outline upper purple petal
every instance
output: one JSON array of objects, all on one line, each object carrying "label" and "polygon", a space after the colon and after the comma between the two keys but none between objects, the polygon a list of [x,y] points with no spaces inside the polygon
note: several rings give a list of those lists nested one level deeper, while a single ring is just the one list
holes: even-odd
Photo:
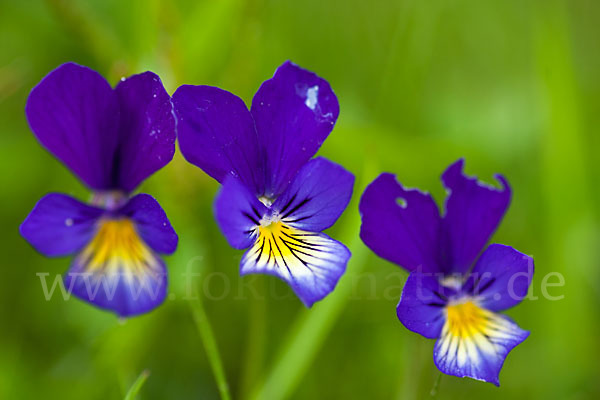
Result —
[{"label": "upper purple petal", "polygon": [[128,78],[120,82],[116,88],[120,110],[119,145],[115,161],[115,186],[127,192],[134,190],[144,179],[170,162],[175,152],[175,119],[170,98],[157,75],[151,72],[146,72]]},{"label": "upper purple petal", "polygon": [[171,225],[164,211],[156,200],[150,195],[141,193],[131,198],[125,206],[117,212],[119,214],[125,216],[134,221],[138,233],[147,245],[149,245],[155,252],[165,254],[171,254],[176,250],[178,242],[178,237]]},{"label": "upper purple petal", "polygon": [[264,164],[253,119],[243,101],[238,97],[226,91],[214,87],[185,85],[178,88],[172,97],[178,120],[178,136],[180,149],[186,160],[200,168],[221,183],[229,176],[237,177],[258,195],[264,194]]},{"label": "upper purple petal", "polygon": [[214,205],[214,211],[216,220],[223,233],[231,246],[237,249],[243,249],[248,247],[255,241],[255,228],[259,225],[262,218],[268,211],[266,207],[262,204],[250,190],[237,179],[232,176],[226,179],[218,193]]},{"label": "upper purple petal", "polygon": [[461,159],[449,166],[442,176],[442,180],[446,188],[450,193],[446,200],[443,222],[444,235],[443,254],[447,270],[456,273],[464,273],[469,270],[500,222],[509,205],[511,197],[511,190],[505,178],[500,175],[496,175],[496,179],[502,184],[502,189],[497,188],[479,181],[475,178],[466,176],[462,172],[465,160]]},{"label": "upper purple petal", "polygon": [[80,179],[90,187],[97,190],[104,190],[113,188],[113,168],[115,152],[118,142],[119,107],[116,95],[106,80],[96,72],[88,68],[72,63],[67,63],[50,72],[30,93],[25,110],[29,125],[41,144],[73,171]]},{"label": "upper purple petal", "polygon": [[465,288],[470,294],[478,297],[481,306],[492,311],[501,311],[516,305],[526,296],[533,277],[534,269],[533,258],[520,252],[509,246],[498,244],[491,244],[481,255],[465,284]]},{"label": "upper purple petal", "polygon": [[323,231],[333,225],[341,215],[351,199],[354,181],[354,176],[344,168],[322,157],[318,157],[306,163],[300,170],[292,182],[272,206],[273,210],[279,214],[283,222],[299,229],[315,232]]},{"label": "upper purple petal", "polygon": [[442,330],[445,320],[444,307],[446,306],[451,289],[444,287],[440,285],[437,278],[431,274],[414,271],[409,276],[403,289],[400,301],[397,307],[397,314],[398,318],[406,328],[427,338],[438,338]]},{"label": "upper purple petal", "polygon": [[440,217],[438,209],[432,197],[428,194],[415,189],[406,189],[398,182],[392,174],[384,173],[367,187],[361,199],[359,209],[362,216],[362,222],[360,235],[365,244],[379,256],[399,265],[410,271],[417,269],[427,272],[435,272],[442,271],[437,259],[439,248]]},{"label": "upper purple petal", "polygon": [[251,109],[260,143],[265,152],[266,168],[266,196],[274,199],[283,192],[301,167],[314,155],[333,128],[339,113],[339,107],[337,99],[329,84],[312,72],[305,70],[288,61],[278,68],[273,78],[264,82],[253,98]]},{"label": "upper purple petal", "polygon": [[105,211],[85,204],[67,195],[56,193],[52,193],[45,196],[39,201],[20,227],[20,234],[38,251],[48,257],[69,255],[76,252],[86,245],[95,233],[95,226],[98,219]]}]

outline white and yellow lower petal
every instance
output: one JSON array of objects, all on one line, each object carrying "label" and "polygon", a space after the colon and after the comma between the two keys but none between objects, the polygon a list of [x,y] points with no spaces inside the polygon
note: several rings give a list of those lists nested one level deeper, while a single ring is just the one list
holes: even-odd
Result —
[{"label": "white and yellow lower petal", "polygon": [[65,277],[66,287],[75,295],[99,307],[111,310],[122,316],[136,315],[151,310],[163,301],[166,293],[167,279],[164,263],[150,248],[139,235],[134,222],[127,218],[103,218],[98,221],[95,237],[77,255],[70,270]]},{"label": "white and yellow lower petal", "polygon": [[289,284],[305,305],[310,306],[316,301],[320,300],[332,291],[345,270],[351,252],[341,243],[330,238],[325,234],[305,231],[297,229],[280,221],[272,221],[260,225],[255,228],[255,243],[245,254],[241,263],[241,274],[260,273],[278,276]]},{"label": "white and yellow lower petal", "polygon": [[508,318],[480,307],[475,300],[469,299],[458,302],[451,303],[445,308],[446,321],[443,327],[441,336],[436,342],[434,352],[434,360],[438,368],[444,373],[460,377],[469,377],[499,385],[498,376],[506,357],[511,350],[528,336],[529,332],[522,330],[512,321]]}]

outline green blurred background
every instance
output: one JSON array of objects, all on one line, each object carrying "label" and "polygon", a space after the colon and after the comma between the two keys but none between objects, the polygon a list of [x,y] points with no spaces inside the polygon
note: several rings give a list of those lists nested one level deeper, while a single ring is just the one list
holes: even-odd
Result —
[{"label": "green blurred background", "polygon": [[[143,370],[150,374],[137,396],[141,399],[211,399],[220,398],[198,327],[207,328],[202,309],[210,319],[233,399],[313,399],[318,398],[427,399],[439,375],[432,362],[433,342],[408,331],[396,320],[395,309],[406,274],[399,268],[374,256],[359,240],[358,199],[364,188],[381,171],[395,172],[403,183],[429,190],[440,204],[445,195],[438,178],[447,165],[464,155],[467,171],[489,181],[496,172],[504,173],[514,188],[513,202],[493,241],[509,244],[535,257],[536,271],[532,289],[538,300],[527,300],[507,313],[532,335],[510,354],[500,375],[501,387],[447,376],[440,378],[436,398],[600,399],[599,355],[600,239],[599,231],[600,3],[590,0],[557,1],[404,0],[384,1],[167,0],[21,1],[0,0],[0,158],[2,273],[0,280],[0,399],[121,399]],[[248,104],[259,85],[287,58],[328,79],[342,104],[339,122],[319,153],[349,168],[357,177],[354,200],[330,234],[349,245],[354,255],[335,293],[308,311],[277,278],[261,276],[238,278],[238,262],[242,252],[231,250],[212,219],[212,201],[218,185],[177,154],[173,162],[145,182],[141,190],[157,197],[180,236],[179,250],[168,259],[171,297],[149,315],[123,321],[74,299],[65,302],[59,294],[46,302],[37,273],[62,274],[68,268],[69,259],[47,259],[37,254],[18,234],[18,226],[42,195],[58,190],[87,200],[89,194],[76,178],[37,143],[24,118],[24,105],[30,89],[61,62],[74,61],[99,70],[113,85],[121,77],[147,70],[160,74],[170,94],[182,83],[216,85],[240,95]],[[565,297],[555,302],[542,297],[543,278],[552,271],[563,274],[565,287],[550,287],[549,295]],[[185,271],[203,274],[191,281]],[[199,291],[204,308],[191,295]]]}]

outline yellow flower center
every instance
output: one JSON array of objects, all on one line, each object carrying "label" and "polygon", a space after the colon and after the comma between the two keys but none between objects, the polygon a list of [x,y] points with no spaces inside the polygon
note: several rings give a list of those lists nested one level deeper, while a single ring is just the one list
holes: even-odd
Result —
[{"label": "yellow flower center", "polygon": [[450,334],[457,337],[464,338],[472,337],[478,333],[485,331],[492,313],[478,306],[473,301],[469,300],[464,302],[450,305],[446,307],[447,319],[447,328]]},{"label": "yellow flower center", "polygon": [[95,273],[99,272],[108,273],[124,270],[133,274],[142,274],[147,272],[149,267],[155,267],[156,259],[152,252],[139,236],[132,221],[125,218],[105,219],[100,220],[96,234],[92,241],[88,244],[80,254],[80,262],[87,264],[87,271]]},{"label": "yellow flower center", "polygon": [[261,220],[261,225],[258,226],[259,236],[257,242],[263,241],[267,244],[263,249],[267,251],[267,254],[271,254],[275,257],[288,257],[292,255],[292,251],[297,248],[302,242],[292,235],[292,229],[280,221],[265,222]]}]

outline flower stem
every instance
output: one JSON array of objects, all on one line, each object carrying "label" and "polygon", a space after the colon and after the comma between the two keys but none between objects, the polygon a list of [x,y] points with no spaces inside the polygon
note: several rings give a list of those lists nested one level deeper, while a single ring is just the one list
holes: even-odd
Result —
[{"label": "flower stem", "polygon": [[[352,276],[358,274],[364,268],[367,249],[361,242],[357,234],[360,224],[360,218],[358,214],[358,199],[354,198],[347,209],[348,218],[340,237],[341,243],[349,243],[352,254],[346,273],[332,293],[312,309],[301,311],[277,355],[273,366],[262,380],[259,380],[250,395],[250,400],[282,400],[288,398],[293,392],[310,366],[350,297],[352,289]],[[368,161],[362,176],[369,176],[373,165]],[[363,178],[356,191],[360,194],[366,185]]]},{"label": "flower stem", "polygon": [[[293,392],[315,357],[345,305],[351,291],[350,278],[344,285],[340,284],[336,291],[335,295],[330,295],[331,298],[321,304],[316,309],[302,311],[283,344],[275,363],[268,373],[267,377],[251,393],[250,400],[280,400],[288,398]],[[353,258],[350,263],[354,265],[354,274],[362,267],[362,251],[353,251]],[[352,246],[354,250],[357,246]]]},{"label": "flower stem", "polygon": [[[240,381],[240,389],[237,397],[241,399],[246,399],[257,380],[260,379],[264,362],[265,349],[267,334],[267,302],[264,296],[264,291],[265,281],[262,276],[254,276],[253,287],[257,294],[257,298],[253,298],[249,299],[248,325],[246,339],[246,351],[243,363],[243,372]],[[251,276],[244,279],[253,279]]]},{"label": "flower stem", "polygon": [[193,300],[189,302],[194,320],[204,346],[213,374],[215,378],[220,396],[222,400],[230,400],[231,398],[227,381],[218,348],[211,325],[204,308],[200,295],[196,293]]}]

